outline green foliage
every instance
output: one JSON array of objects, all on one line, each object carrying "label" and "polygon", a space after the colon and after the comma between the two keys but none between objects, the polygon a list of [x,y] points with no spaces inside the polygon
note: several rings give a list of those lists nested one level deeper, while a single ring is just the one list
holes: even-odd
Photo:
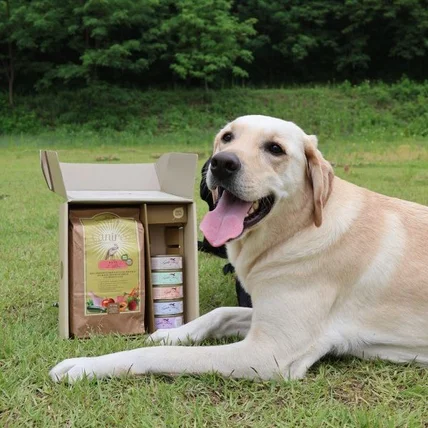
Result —
[{"label": "green foliage", "polygon": [[228,87],[241,83],[276,85],[287,83],[326,82],[348,80],[355,83],[369,79],[395,81],[405,75],[421,81],[427,78],[428,60],[428,8],[425,0],[393,0],[389,2],[378,0],[313,0],[309,2],[300,0],[176,0],[0,0],[0,89],[6,89],[12,106],[15,87],[21,93],[42,90],[76,89],[106,83],[139,88],[208,85],[213,88]]},{"label": "green foliage", "polygon": [[90,0],[78,3],[71,1],[66,1],[62,16],[59,17],[59,22],[63,22],[66,31],[63,42],[68,50],[71,61],[65,61],[57,64],[44,74],[38,83],[38,87],[50,86],[58,79],[68,82],[76,80],[84,80],[89,83],[97,82],[104,72],[129,72],[136,75],[148,69],[159,53],[165,49],[165,45],[157,41],[160,22],[157,13],[157,7],[160,3],[156,0],[111,0],[107,1],[95,0]]},{"label": "green foliage", "polygon": [[251,76],[256,79],[270,82],[322,80],[345,79],[359,82],[365,78],[397,79],[404,73],[422,79],[427,77],[426,69],[428,56],[428,8],[425,0],[395,0],[387,2],[376,0],[328,0],[316,0],[310,1],[292,0],[286,1],[249,0],[237,2],[239,16],[243,18],[256,16],[258,21],[255,27],[258,35],[249,48],[254,52],[254,64],[249,70]]},{"label": "green foliage", "polygon": [[0,135],[5,134],[37,133],[41,131],[42,125],[35,112],[28,108],[28,106],[20,105],[22,106],[15,106],[12,110],[8,104],[6,95],[5,97],[0,97]]},{"label": "green foliage", "polygon": [[256,19],[248,19],[243,22],[231,14],[232,0],[203,0],[196,2],[192,0],[180,0],[174,3],[178,12],[162,24],[168,38],[169,56],[172,60],[171,69],[182,79],[194,78],[203,81],[207,84],[226,71],[231,71],[233,76],[240,77],[248,77],[248,73],[237,64],[238,59],[247,63],[252,61],[252,55],[250,51],[242,47],[255,32],[253,28]]}]

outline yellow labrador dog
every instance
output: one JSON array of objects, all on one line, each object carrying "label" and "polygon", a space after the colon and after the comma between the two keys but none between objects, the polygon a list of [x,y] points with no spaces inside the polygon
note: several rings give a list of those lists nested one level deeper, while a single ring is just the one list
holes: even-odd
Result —
[{"label": "yellow labrador dog", "polygon": [[217,372],[225,376],[268,379],[279,377],[294,379],[303,377],[310,366],[326,353],[351,354],[366,358],[378,357],[397,362],[414,361],[428,365],[428,207],[376,194],[335,177],[331,167],[318,150],[316,137],[308,135],[293,123],[265,116],[244,116],[228,124],[216,137],[207,182],[218,198],[217,207],[204,218],[200,228],[213,246],[227,245],[228,255],[246,289],[251,295],[254,308],[219,308],[178,329],[157,331],[151,339],[174,345],[239,334],[246,337],[241,342],[218,346],[157,346],[90,358],[76,358],[63,361],[51,370],[51,379],[73,382],[85,376],[101,378],[124,374],[165,373],[169,374]]}]

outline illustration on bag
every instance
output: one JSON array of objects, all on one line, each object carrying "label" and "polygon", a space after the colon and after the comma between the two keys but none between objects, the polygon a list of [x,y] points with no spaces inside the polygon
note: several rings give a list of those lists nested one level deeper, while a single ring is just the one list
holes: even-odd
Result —
[{"label": "illustration on bag", "polygon": [[93,314],[134,312],[140,310],[140,286],[139,282],[140,274],[140,262],[133,263],[140,260],[139,253],[138,231],[135,219],[120,217],[112,213],[103,213],[90,218],[80,218],[84,231],[85,263],[85,315]]}]

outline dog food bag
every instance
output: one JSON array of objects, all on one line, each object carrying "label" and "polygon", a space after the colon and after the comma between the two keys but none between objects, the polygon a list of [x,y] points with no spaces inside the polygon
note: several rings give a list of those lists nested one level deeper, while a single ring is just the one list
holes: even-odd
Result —
[{"label": "dog food bag", "polygon": [[144,286],[144,229],[139,217],[139,208],[116,207],[95,209],[91,208],[70,209],[69,250],[69,294],[70,334],[76,337],[86,337],[91,333],[109,333],[132,334],[144,333]]}]

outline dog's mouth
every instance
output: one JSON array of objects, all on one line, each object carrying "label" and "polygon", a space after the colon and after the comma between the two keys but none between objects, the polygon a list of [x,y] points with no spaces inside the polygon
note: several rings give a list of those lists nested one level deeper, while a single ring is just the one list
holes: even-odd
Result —
[{"label": "dog's mouth", "polygon": [[[251,203],[250,207],[244,219],[243,226],[244,224],[244,229],[254,226],[262,220],[271,210],[275,201],[274,195],[270,195],[259,199]],[[220,187],[218,189],[219,199],[217,200],[216,207],[223,194],[226,190]],[[243,201],[232,193],[228,192],[232,198],[232,203],[236,201],[233,200]]]},{"label": "dog's mouth", "polygon": [[213,247],[220,247],[230,240],[238,238],[247,229],[253,227],[268,215],[274,205],[275,199],[273,195],[269,195],[255,201],[244,201],[229,191],[219,187],[218,190],[219,197],[215,209],[207,214],[201,223],[200,227],[206,238]]}]

